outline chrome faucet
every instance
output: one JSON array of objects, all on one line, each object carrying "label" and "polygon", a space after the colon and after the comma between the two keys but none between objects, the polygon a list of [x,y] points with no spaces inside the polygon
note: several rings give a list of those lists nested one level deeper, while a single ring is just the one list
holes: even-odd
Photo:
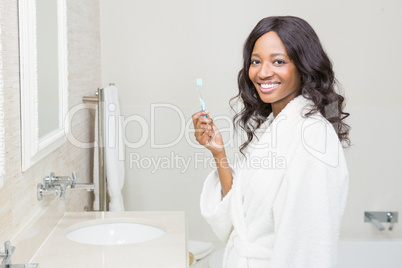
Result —
[{"label": "chrome faucet", "polygon": [[384,222],[389,223],[388,230],[391,231],[393,230],[394,223],[398,222],[398,212],[370,212],[366,211],[365,213],[364,211],[364,222],[371,222],[375,225],[377,229],[381,231],[385,230],[385,226],[381,223]]},{"label": "chrome faucet", "polygon": [[10,241],[6,241],[5,243],[4,241],[4,251],[6,252],[0,252],[0,257],[3,258],[1,267],[5,267],[10,264],[11,264],[11,259],[12,255],[15,250],[15,247],[11,245]]},{"label": "chrome faucet", "polygon": [[55,196],[60,195],[60,198],[65,199],[66,190],[69,186],[72,188],[83,189],[87,191],[94,191],[94,183],[77,183],[77,177],[76,172],[73,171],[71,177],[65,176],[56,176],[54,172],[50,172],[50,176],[46,176],[43,181],[43,184],[38,182],[37,189],[37,196],[38,200],[42,200],[44,196]]},{"label": "chrome faucet", "polygon": [[10,264],[12,263],[11,258],[15,249],[15,247],[11,245],[10,241],[6,241],[4,244],[4,251],[6,252],[0,252],[0,258],[4,258],[3,259],[1,263],[0,268],[39,268],[39,264],[37,263],[16,264]]}]

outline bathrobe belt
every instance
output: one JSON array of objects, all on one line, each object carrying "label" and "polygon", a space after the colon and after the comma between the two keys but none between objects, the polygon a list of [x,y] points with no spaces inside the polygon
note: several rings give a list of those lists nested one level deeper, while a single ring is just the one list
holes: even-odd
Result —
[{"label": "bathrobe belt", "polygon": [[255,243],[251,243],[247,241],[242,241],[238,238],[234,238],[234,246],[238,252],[239,256],[246,258],[268,259],[272,258],[273,251],[269,248],[257,245]]}]

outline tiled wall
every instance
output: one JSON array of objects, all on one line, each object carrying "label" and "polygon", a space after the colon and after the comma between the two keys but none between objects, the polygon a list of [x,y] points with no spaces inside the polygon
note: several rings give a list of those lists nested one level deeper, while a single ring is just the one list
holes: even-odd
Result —
[{"label": "tiled wall", "polygon": [[[36,184],[52,171],[60,175],[70,175],[73,170],[77,172],[79,181],[88,183],[91,179],[93,150],[78,148],[68,142],[25,172],[21,171],[20,111],[18,24],[18,0],[0,0],[1,24],[2,33],[1,38],[2,45],[4,87],[5,137],[6,168],[5,172],[4,185],[0,190],[0,243],[13,238],[18,231],[36,214],[46,209],[49,203],[36,201]],[[98,0],[67,0],[68,50],[68,68],[69,108],[82,103],[82,96],[94,94],[97,88],[101,86],[100,46],[99,23],[99,5]],[[71,130],[77,140],[84,142],[90,142],[93,138],[93,111],[83,110],[73,116]],[[91,207],[91,194],[80,190],[68,190],[66,202],[67,210],[74,211],[82,211],[86,205]]]}]

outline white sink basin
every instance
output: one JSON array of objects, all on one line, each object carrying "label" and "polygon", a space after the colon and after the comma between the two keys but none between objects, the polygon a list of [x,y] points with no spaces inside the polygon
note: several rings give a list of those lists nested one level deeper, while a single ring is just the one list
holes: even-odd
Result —
[{"label": "white sink basin", "polygon": [[166,232],[160,228],[146,224],[129,222],[115,222],[93,221],[86,226],[75,228],[67,233],[66,236],[70,240],[81,243],[95,245],[115,245],[139,243],[155,239],[163,235]]}]

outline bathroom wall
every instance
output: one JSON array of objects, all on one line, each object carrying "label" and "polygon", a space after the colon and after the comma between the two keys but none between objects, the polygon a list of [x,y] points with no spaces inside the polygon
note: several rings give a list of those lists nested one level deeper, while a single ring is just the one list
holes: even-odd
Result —
[{"label": "bathroom wall", "polygon": [[[100,0],[102,77],[103,84],[115,82],[120,91],[120,99],[126,122],[124,131],[128,144],[126,151],[126,179],[124,193],[126,208],[130,210],[185,210],[188,217],[190,239],[215,240],[209,227],[201,217],[198,204],[204,178],[213,168],[210,164],[211,157],[207,149],[195,148],[191,130],[191,114],[199,110],[198,97],[195,88],[196,77],[205,79],[202,94],[208,108],[229,141],[230,129],[228,100],[237,93],[236,77],[241,65],[241,51],[244,40],[255,25],[261,18],[272,15],[295,15],[304,18],[314,27],[334,64],[335,71],[347,98],[347,111],[351,113],[350,117],[352,148],[345,150],[350,172],[350,192],[341,231],[341,238],[382,238],[402,236],[402,228],[397,225],[392,232],[386,231],[380,233],[370,224],[363,222],[363,212],[367,210],[392,210],[402,212],[401,177],[402,169],[400,153],[402,149],[402,107],[398,76],[401,71],[402,51],[402,18],[399,13],[402,8],[402,2],[393,0],[355,1],[330,1],[308,0],[304,1],[242,0],[229,1],[181,0],[166,1],[160,0],[148,1]],[[235,158],[239,144],[236,140],[228,147],[229,157]]]},{"label": "bathroom wall", "polygon": [[[1,24],[2,35],[1,36],[3,67],[4,89],[6,167],[4,185],[0,190],[0,243],[12,239],[28,221],[43,212],[52,202],[38,202],[36,196],[36,184],[40,182],[53,171],[57,174],[64,175],[70,175],[73,170],[77,172],[80,182],[90,182],[92,170],[92,150],[78,148],[67,142],[62,146],[25,172],[21,172],[20,111],[18,22],[18,13],[17,0],[0,0]],[[101,82],[99,19],[99,4],[97,0],[67,0],[68,32],[68,72],[69,108],[82,103],[82,95],[93,95]],[[93,130],[93,112],[84,110],[75,114],[72,121],[72,132],[78,140],[85,142],[92,142]],[[91,194],[80,190],[69,190],[67,194],[66,209],[73,211],[83,211],[85,206],[91,207]]]}]

